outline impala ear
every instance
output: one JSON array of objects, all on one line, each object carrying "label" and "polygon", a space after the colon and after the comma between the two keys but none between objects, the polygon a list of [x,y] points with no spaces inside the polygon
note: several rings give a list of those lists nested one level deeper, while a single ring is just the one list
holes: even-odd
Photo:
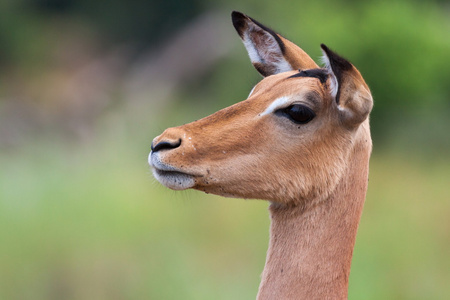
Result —
[{"label": "impala ear", "polygon": [[323,53],[323,60],[330,75],[329,78],[329,88],[331,95],[335,98],[341,118],[343,123],[350,127],[355,127],[364,121],[368,116],[373,106],[373,100],[369,88],[362,77],[360,73],[350,62],[336,54],[323,44],[321,46]]},{"label": "impala ear", "polygon": [[304,51],[294,44],[260,23],[240,12],[232,11],[232,21],[235,28],[246,48],[252,63],[259,73],[265,77],[283,72],[300,69],[306,69],[317,68],[317,65]]}]

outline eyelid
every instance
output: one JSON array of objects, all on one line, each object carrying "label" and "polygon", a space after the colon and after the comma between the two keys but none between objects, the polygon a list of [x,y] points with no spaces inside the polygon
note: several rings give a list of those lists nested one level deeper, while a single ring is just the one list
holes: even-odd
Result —
[{"label": "eyelid", "polygon": [[314,112],[315,111],[309,104],[302,102],[300,102],[296,101],[298,102],[294,102],[287,106],[279,108],[280,109],[286,109],[292,106],[296,105],[300,105],[306,107],[308,109],[309,109]]}]

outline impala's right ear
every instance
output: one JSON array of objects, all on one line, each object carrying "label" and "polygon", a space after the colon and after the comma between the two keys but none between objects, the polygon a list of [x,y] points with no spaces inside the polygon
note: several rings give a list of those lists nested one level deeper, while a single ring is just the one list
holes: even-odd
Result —
[{"label": "impala's right ear", "polygon": [[283,72],[300,69],[307,69],[318,68],[318,65],[299,47],[275,32],[253,19],[240,12],[232,11],[232,21],[235,28],[242,40],[246,48],[252,63],[259,73],[265,77]]}]

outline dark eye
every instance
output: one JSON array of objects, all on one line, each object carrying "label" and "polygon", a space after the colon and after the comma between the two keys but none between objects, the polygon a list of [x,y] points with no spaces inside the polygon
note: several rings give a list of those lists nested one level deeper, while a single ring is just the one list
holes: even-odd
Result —
[{"label": "dark eye", "polygon": [[282,109],[281,108],[281,112],[294,122],[300,124],[305,124],[309,122],[315,117],[315,113],[309,108],[303,105],[299,104],[294,104],[286,108]]}]

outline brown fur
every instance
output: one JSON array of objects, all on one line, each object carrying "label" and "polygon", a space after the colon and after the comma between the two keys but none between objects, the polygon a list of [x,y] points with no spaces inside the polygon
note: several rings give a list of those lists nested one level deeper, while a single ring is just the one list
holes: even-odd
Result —
[{"label": "brown fur", "polygon": [[[346,299],[351,260],[357,229],[364,202],[368,178],[368,165],[372,144],[367,116],[372,106],[370,91],[356,68],[343,72],[340,108],[329,91],[329,83],[323,84],[316,78],[302,77],[288,78],[297,73],[296,68],[316,68],[317,66],[307,54],[297,46],[281,37],[285,47],[283,57],[292,67],[293,71],[274,74],[265,78],[257,85],[249,98],[203,119],[178,127],[168,129],[153,141],[153,145],[165,143],[178,146],[158,152],[158,157],[161,162],[178,172],[189,175],[194,181],[192,188],[224,196],[271,200],[270,213],[272,222],[270,243],[259,292],[258,299]],[[274,113],[263,114],[272,102],[281,97],[292,97],[292,103],[301,103],[311,108],[317,115],[310,123],[300,125]]]}]

